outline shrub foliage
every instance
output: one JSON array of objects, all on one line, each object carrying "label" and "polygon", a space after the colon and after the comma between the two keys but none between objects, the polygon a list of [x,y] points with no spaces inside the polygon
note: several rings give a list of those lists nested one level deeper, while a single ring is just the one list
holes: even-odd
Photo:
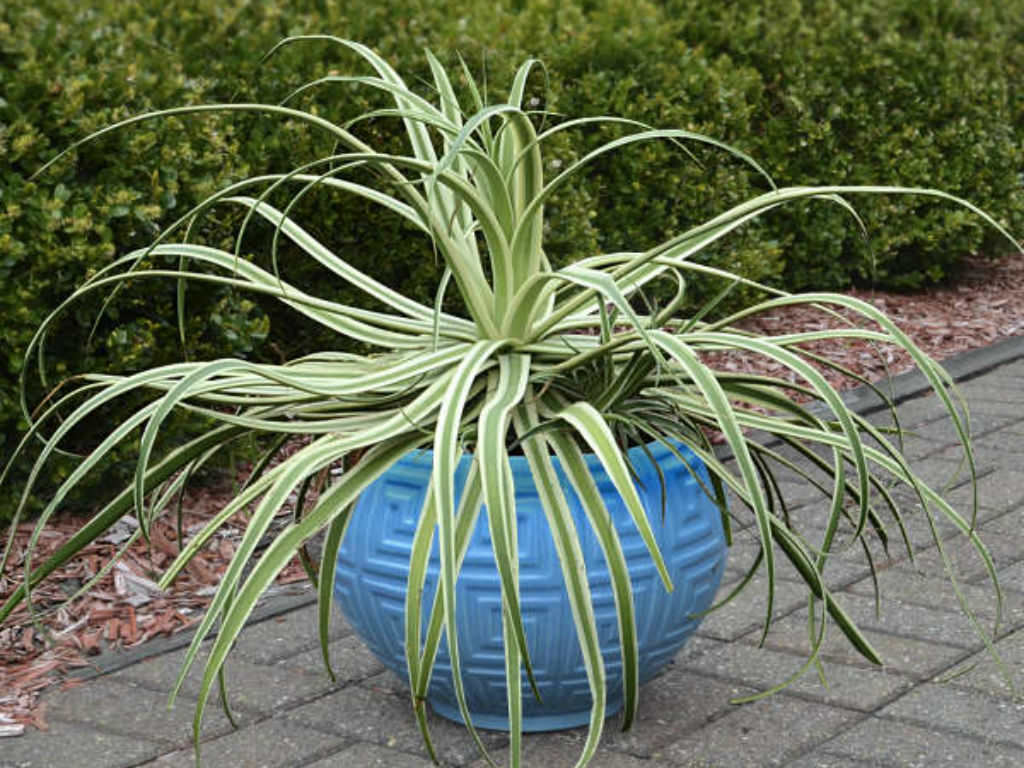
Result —
[{"label": "shrub foliage", "polygon": [[[272,125],[252,115],[150,122],[90,144],[39,178],[31,176],[48,158],[91,131],[133,113],[185,103],[283,99],[303,81],[334,71],[352,71],[334,49],[305,47],[260,64],[260,56],[284,35],[326,31],[374,43],[394,66],[430,81],[421,52],[427,46],[457,64],[457,51],[474,74],[507,83],[511,73],[495,69],[533,54],[555,75],[530,84],[538,121],[564,114],[617,114],[660,127],[683,127],[720,137],[756,158],[781,185],[883,183],[935,187],[972,200],[1016,232],[1024,223],[1022,112],[1019,85],[1024,79],[1024,41],[1015,22],[1024,16],[1024,0],[984,3],[973,0],[769,0],[761,4],[634,0],[523,0],[497,8],[487,1],[388,0],[377,2],[198,0],[78,3],[73,0],[43,0],[0,7],[0,359],[0,459],[8,456],[25,422],[17,399],[23,352],[36,326],[81,280],[152,237],[216,188],[235,178],[288,167],[323,154],[323,139],[298,125]],[[990,247],[979,223],[958,211],[913,197],[863,200],[870,227],[868,243],[846,213],[823,201],[788,210],[729,239],[708,255],[717,265],[790,290],[840,288],[856,282],[899,288],[917,288],[950,275],[963,255]],[[229,355],[276,360],[297,356],[317,330],[227,289],[188,289],[186,346],[178,338],[174,287],[149,285],[121,293],[99,314],[102,301],[70,307],[49,350],[47,377],[27,376],[30,408],[52,384],[86,366],[123,372],[181,357]],[[640,250],[753,194],[761,183],[736,164],[710,153],[692,158],[668,144],[644,146],[593,167],[549,206],[549,254],[555,264],[597,251]],[[368,205],[311,195],[302,219],[318,222],[314,234],[357,265],[373,260],[373,272],[418,300],[431,300],[441,272],[428,242]],[[370,109],[367,90],[338,83],[296,97],[331,118]],[[567,130],[549,150],[550,173],[608,135]],[[382,117],[356,126],[357,133],[378,148],[398,147],[402,125]],[[230,248],[231,221],[205,218],[196,225],[195,238]],[[281,271],[295,284],[324,277],[282,249]],[[339,285],[336,300],[363,302]],[[389,246],[361,254],[360,242]],[[694,285],[695,298],[719,286]],[[0,497],[0,521],[11,501]],[[52,482],[68,469],[54,464]]]}]

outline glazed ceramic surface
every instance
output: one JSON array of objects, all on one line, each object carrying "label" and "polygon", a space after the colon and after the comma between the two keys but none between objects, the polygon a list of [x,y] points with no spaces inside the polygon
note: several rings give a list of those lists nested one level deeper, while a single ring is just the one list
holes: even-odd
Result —
[{"label": "glazed ceramic surface", "polygon": [[[675,587],[667,593],[633,521],[597,459],[590,454],[586,458],[616,526],[630,570],[637,621],[641,683],[651,679],[671,660],[700,623],[693,615],[711,606],[724,569],[726,550],[720,512],[676,455],[665,446],[654,443],[647,447],[664,474],[664,517],[658,471],[641,446],[629,451],[639,491]],[[432,464],[432,453],[424,451],[407,455],[364,492],[353,515],[338,557],[335,596],[347,618],[380,661],[405,680],[404,618],[409,556],[417,519],[425,497]],[[591,697],[558,559],[526,459],[512,456],[518,524],[521,602],[528,646],[543,702],[537,702],[523,679],[524,731],[554,730],[584,725],[589,721]],[[476,526],[458,581],[456,600],[464,684],[474,725],[508,730],[499,576],[494,564],[484,507]],[[622,676],[616,612],[608,571],[597,539],[565,475],[555,461],[585,557],[608,682],[608,715],[622,707]],[[433,710],[446,717],[461,721],[451,681],[449,656],[443,641],[427,696]],[[439,564],[436,535],[425,592],[425,611],[428,615],[437,583]],[[682,445],[679,450],[707,484],[706,468]],[[464,455],[456,474],[457,488],[462,488],[471,459]]]}]

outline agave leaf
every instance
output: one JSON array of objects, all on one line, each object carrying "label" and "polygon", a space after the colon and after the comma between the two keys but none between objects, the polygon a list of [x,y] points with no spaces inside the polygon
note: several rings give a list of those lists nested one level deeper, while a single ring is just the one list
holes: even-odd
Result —
[{"label": "agave leaf", "polygon": [[511,410],[522,401],[527,386],[530,360],[526,355],[501,355],[499,359],[499,373],[493,379],[495,383],[481,412],[479,434],[480,471],[495,561],[501,581],[501,590],[506,620],[510,622],[510,632],[516,641],[517,653],[525,667],[534,695],[540,700],[540,693],[535,682],[522,622],[517,575],[519,554],[516,539],[517,523],[514,491],[506,446]]},{"label": "agave leaf", "polygon": [[[460,570],[470,542],[470,538],[478,519],[483,498],[478,455],[472,460],[460,503],[455,516],[455,530],[456,570]],[[433,666],[439,647],[444,624],[443,598],[439,589],[435,594],[427,629],[424,634],[423,647],[416,665],[418,674],[410,673],[416,704],[421,705],[425,698]],[[421,600],[427,560],[411,563],[410,584],[417,585],[413,593]],[[415,542],[421,537],[432,536],[432,526],[427,530],[427,524],[421,521],[417,529]],[[420,544],[429,551],[429,542]],[[422,606],[418,604],[416,610],[420,610]]]},{"label": "agave leaf", "polygon": [[639,660],[632,588],[628,568],[619,537],[599,490],[579,448],[572,439],[559,432],[551,432],[548,437],[567,475],[596,534],[608,567],[616,607],[622,664],[624,701],[622,731],[629,730],[635,717],[639,693]]},{"label": "agave leaf", "polygon": [[[531,469],[562,571],[592,698],[591,716],[587,737],[576,768],[581,768],[589,762],[597,748],[603,727],[607,697],[606,677],[584,560],[575,527],[549,455],[545,438],[542,433],[523,439],[521,444]],[[540,422],[529,396],[514,413],[514,422],[519,435],[526,434]]]},{"label": "agave leaf", "polygon": [[338,553],[353,511],[349,509],[330,523],[321,554],[321,561],[317,586],[318,594],[318,636],[325,668],[331,681],[336,683],[336,677],[331,664],[328,648],[330,615],[335,581]]},{"label": "agave leaf", "polygon": [[473,727],[465,696],[458,645],[455,586],[458,574],[453,517],[451,513],[455,508],[454,475],[460,449],[459,429],[471,385],[493,355],[504,345],[504,341],[481,341],[472,347],[451,377],[450,386],[440,405],[434,439],[434,464],[432,474],[432,487],[438,512],[438,527],[440,546],[440,574],[438,590],[442,596],[445,615],[445,629],[452,669],[452,680],[460,712],[482,755],[487,758],[487,751]]},{"label": "agave leaf", "polygon": [[651,336],[677,362],[700,389],[708,404],[715,411],[715,418],[731,448],[742,477],[744,488],[753,508],[759,531],[768,581],[768,594],[766,600],[766,617],[763,636],[767,633],[774,610],[774,597],[775,577],[772,530],[766,498],[759,482],[747,443],[743,436],[738,423],[736,410],[732,407],[721,385],[711,372],[698,359],[692,349],[674,336],[662,331],[652,331]]},{"label": "agave leaf", "polygon": [[[437,510],[431,484],[428,484],[427,492],[421,509],[413,539],[410,555],[408,587],[406,593],[404,621],[405,637],[404,644],[412,704],[427,750],[432,760],[438,761],[429,732],[426,715],[426,683],[420,688],[419,682],[422,675],[428,681],[433,666],[437,645],[427,659],[421,661],[421,642],[423,635],[423,597],[427,572],[437,519]],[[437,643],[439,643],[441,623],[437,622]],[[470,473],[476,476],[476,461]],[[439,594],[435,591],[435,606]],[[440,619],[441,612],[435,612]]]},{"label": "agave leaf", "polygon": [[630,514],[654,562],[665,589],[671,592],[673,585],[663,558],[656,542],[645,510],[631,478],[627,463],[623,458],[621,449],[617,446],[605,420],[593,406],[585,402],[577,402],[569,405],[558,412],[555,417],[568,422],[600,461],[611,479]]}]

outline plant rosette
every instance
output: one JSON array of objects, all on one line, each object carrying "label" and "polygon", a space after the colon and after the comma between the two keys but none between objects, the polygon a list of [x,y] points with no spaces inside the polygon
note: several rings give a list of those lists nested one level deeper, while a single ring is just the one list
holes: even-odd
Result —
[{"label": "plant rosette", "polygon": [[[230,649],[264,590],[315,534],[326,532],[319,568],[309,567],[319,595],[319,630],[327,666],[326,640],[336,561],[360,495],[413,451],[432,450],[430,471],[412,533],[401,619],[410,703],[432,757],[425,699],[443,641],[455,707],[486,756],[468,709],[459,631],[459,575],[475,521],[485,506],[490,556],[497,576],[511,764],[520,764],[525,702],[539,689],[527,622],[516,502],[521,484],[512,464],[528,469],[562,580],[590,702],[587,735],[577,764],[585,766],[598,746],[609,700],[608,667],[580,541],[595,536],[612,597],[624,727],[635,717],[641,678],[636,616],[623,532],[637,537],[663,591],[673,590],[672,576],[654,530],[660,524],[640,495],[629,448],[684,444],[699,461],[691,466],[731,542],[730,521],[747,514],[762,547],[741,588],[758,569],[766,575],[765,633],[771,620],[778,557],[788,560],[806,583],[812,610],[812,651],[789,682],[815,664],[826,626],[833,622],[868,661],[880,658],[821,578],[837,535],[856,540],[898,529],[912,554],[891,484],[909,486],[927,517],[943,516],[972,541],[1000,594],[992,559],[973,528],[973,513],[962,515],[917,476],[887,432],[849,410],[819,370],[821,365],[858,377],[799,345],[820,339],[895,344],[908,352],[945,406],[963,446],[966,470],[976,478],[965,411],[958,410],[950,377],[881,312],[866,302],[832,293],[789,295],[703,263],[697,257],[735,230],[780,206],[812,199],[839,206],[859,222],[847,196],[923,194],[968,209],[1013,242],[1001,225],[971,204],[937,190],[896,187],[776,187],[767,173],[743,152],[703,135],[606,116],[559,120],[524,110],[524,95],[538,63],[529,60],[517,70],[505,103],[487,104],[463,64],[462,98],[441,63],[428,52],[434,102],[411,90],[386,61],[365,45],[329,36],[288,37],[268,54],[299,42],[336,44],[362,57],[372,75],[320,77],[278,104],[229,103],[179,107],[133,117],[98,131],[66,150],[142,122],[190,115],[249,113],[308,126],[334,141],[333,153],[282,172],[244,178],[218,191],[164,230],[149,247],[124,255],[90,278],[43,322],[25,356],[40,352],[58,317],[85,297],[111,298],[125,284],[155,279],[179,283],[179,324],[185,333],[185,283],[199,281],[273,299],[337,334],[339,345],[369,353],[321,351],[278,365],[227,359],[166,365],[127,375],[87,374],[31,411],[22,399],[29,428],[14,454],[41,446],[11,531],[41,469],[81,421],[121,398],[137,404],[61,483],[40,516],[24,563],[25,581],[0,609],[0,621],[31,595],[32,587],[125,515],[135,515],[143,538],[198,468],[241,437],[265,436],[268,445],[243,489],[189,541],[159,580],[165,587],[235,512],[250,509],[248,527],[189,648],[172,700],[207,637],[214,633],[194,717],[197,751],[199,726]],[[544,206],[565,182],[615,150],[654,141],[727,152],[739,168],[762,177],[766,191],[647,250],[594,255],[555,269],[544,252]],[[357,196],[404,220],[428,239],[445,268],[433,307],[396,292],[317,240],[293,217],[298,201],[312,194]],[[116,446],[138,440],[135,480],[105,504],[64,546],[43,562],[33,562],[32,548],[67,494]],[[799,302],[859,317],[859,327],[756,337],[735,327],[746,316]],[[287,283],[276,270],[282,241],[369,296],[377,310],[340,304]],[[306,91],[336,84],[382,92],[392,104],[338,124],[295,106]],[[791,525],[775,476],[795,470],[831,498],[813,544]],[[540,153],[559,132],[593,126],[619,133],[551,174]],[[224,207],[245,211],[234,252],[192,241],[199,220]],[[212,421],[216,426],[184,444],[157,451],[157,439],[172,410]],[[409,142],[405,154],[382,152],[357,135],[367,119],[401,121]],[[730,350],[765,357],[788,375],[749,375],[714,368],[705,353]],[[269,271],[242,257],[242,238],[254,220],[271,226]],[[687,295],[687,277],[722,279],[724,291],[694,308]],[[727,314],[720,301],[737,284],[767,297]],[[271,534],[277,512],[297,497],[293,521]],[[435,599],[425,599],[432,550],[436,551]],[[598,470],[614,489],[614,506],[596,491]],[[710,433],[719,433],[732,459],[714,451]],[[961,596],[961,604],[991,651],[991,642]],[[608,507],[621,507],[629,526],[614,524]],[[296,435],[307,441],[298,451],[281,450]],[[793,452],[807,459],[810,470],[792,462]],[[283,208],[270,201],[291,190]]]}]

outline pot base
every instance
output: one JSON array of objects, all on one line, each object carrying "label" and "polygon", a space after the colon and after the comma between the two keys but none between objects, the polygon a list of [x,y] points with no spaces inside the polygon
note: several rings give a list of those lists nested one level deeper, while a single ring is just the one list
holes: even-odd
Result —
[{"label": "pot base", "polygon": [[[544,732],[564,730],[588,726],[591,715],[589,708],[581,711],[542,715],[524,715],[522,722],[522,732]],[[474,728],[506,732],[510,730],[507,715],[498,715],[486,713],[477,714],[470,712]],[[442,702],[430,701],[431,708],[437,715],[460,724],[466,724],[457,707],[452,707]],[[610,717],[622,710],[621,700],[606,707],[605,717]]]}]

